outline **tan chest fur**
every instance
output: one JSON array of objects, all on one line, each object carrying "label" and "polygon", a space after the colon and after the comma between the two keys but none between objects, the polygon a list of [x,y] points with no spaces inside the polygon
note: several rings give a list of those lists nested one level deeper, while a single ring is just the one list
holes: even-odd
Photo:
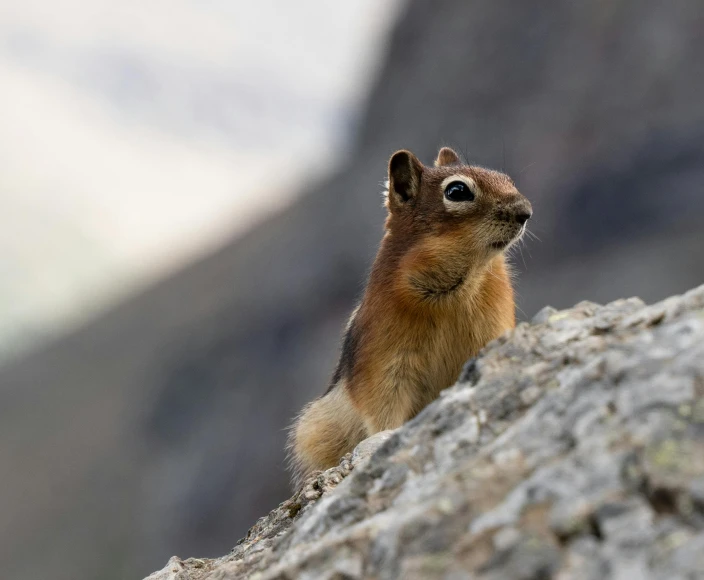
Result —
[{"label": "tan chest fur", "polygon": [[360,348],[355,366],[357,370],[346,385],[352,402],[364,418],[367,429],[370,433],[398,426],[412,417],[438,396],[439,392],[455,382],[466,360],[475,355],[488,342],[514,326],[512,295],[506,292],[508,279],[502,255],[491,268],[478,272],[450,295],[436,298],[419,305],[415,295],[413,308],[399,298],[398,287],[387,293],[377,293],[375,301],[365,304],[357,315],[357,322],[363,329],[364,343]]}]

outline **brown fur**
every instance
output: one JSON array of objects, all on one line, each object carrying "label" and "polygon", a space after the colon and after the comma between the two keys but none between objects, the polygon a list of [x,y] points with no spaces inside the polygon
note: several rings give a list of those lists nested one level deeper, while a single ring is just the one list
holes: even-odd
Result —
[{"label": "brown fur", "polygon": [[[532,212],[529,202],[519,193],[508,175],[482,168],[462,165],[456,153],[447,147],[440,151],[433,167],[425,167],[408,151],[395,152],[389,163],[389,189],[386,205],[389,211],[385,233],[363,297],[348,324],[341,357],[328,393],[306,406],[292,428],[290,445],[297,482],[310,472],[334,466],[365,437],[382,430],[395,428],[409,420],[456,380],[464,362],[493,339],[515,326],[514,297],[504,250],[524,233],[523,223]],[[452,202],[444,199],[443,183],[454,175],[464,180],[476,195],[473,201]]]}]

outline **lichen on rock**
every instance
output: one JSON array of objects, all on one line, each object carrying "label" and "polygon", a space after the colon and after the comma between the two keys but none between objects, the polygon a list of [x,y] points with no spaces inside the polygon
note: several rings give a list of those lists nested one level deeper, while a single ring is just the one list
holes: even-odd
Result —
[{"label": "lichen on rock", "polygon": [[215,560],[173,560],[149,580],[341,578],[416,579],[450,578],[521,579],[694,578],[704,574],[704,286],[648,307],[638,299],[620,300],[604,306],[584,302],[568,310],[543,309],[535,318],[488,345],[463,371],[459,382],[402,428],[362,444],[366,448],[343,458],[339,466],[310,478],[296,494],[258,522],[228,556]]}]

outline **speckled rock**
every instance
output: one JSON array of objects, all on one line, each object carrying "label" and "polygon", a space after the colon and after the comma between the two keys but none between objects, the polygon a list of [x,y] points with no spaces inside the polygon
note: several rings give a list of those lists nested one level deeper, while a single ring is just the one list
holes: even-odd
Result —
[{"label": "speckled rock", "polygon": [[[173,560],[149,580],[322,579],[539,579],[704,579],[704,286],[648,307],[638,299],[619,300],[605,306],[584,302],[565,312],[548,308],[491,344],[464,368],[459,382],[404,427],[363,444],[361,450],[343,459],[340,466],[312,477],[293,497],[259,521],[229,555],[216,560]],[[353,465],[352,457],[366,457]]]}]

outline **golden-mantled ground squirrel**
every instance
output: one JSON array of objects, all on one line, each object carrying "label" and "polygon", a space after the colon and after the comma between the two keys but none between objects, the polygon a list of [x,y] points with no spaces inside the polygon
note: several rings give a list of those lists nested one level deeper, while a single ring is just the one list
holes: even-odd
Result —
[{"label": "golden-mantled ground squirrel", "polygon": [[347,324],[340,358],[327,392],[304,408],[291,429],[289,447],[297,484],[312,471],[330,468],[365,438],[377,432],[398,427],[411,418],[455,382],[465,361],[502,333],[515,326],[514,296],[504,252],[522,236],[533,208],[505,173],[463,164],[451,148],[441,148],[433,168],[424,165],[409,151],[398,151],[389,159],[386,229],[362,299]]}]

